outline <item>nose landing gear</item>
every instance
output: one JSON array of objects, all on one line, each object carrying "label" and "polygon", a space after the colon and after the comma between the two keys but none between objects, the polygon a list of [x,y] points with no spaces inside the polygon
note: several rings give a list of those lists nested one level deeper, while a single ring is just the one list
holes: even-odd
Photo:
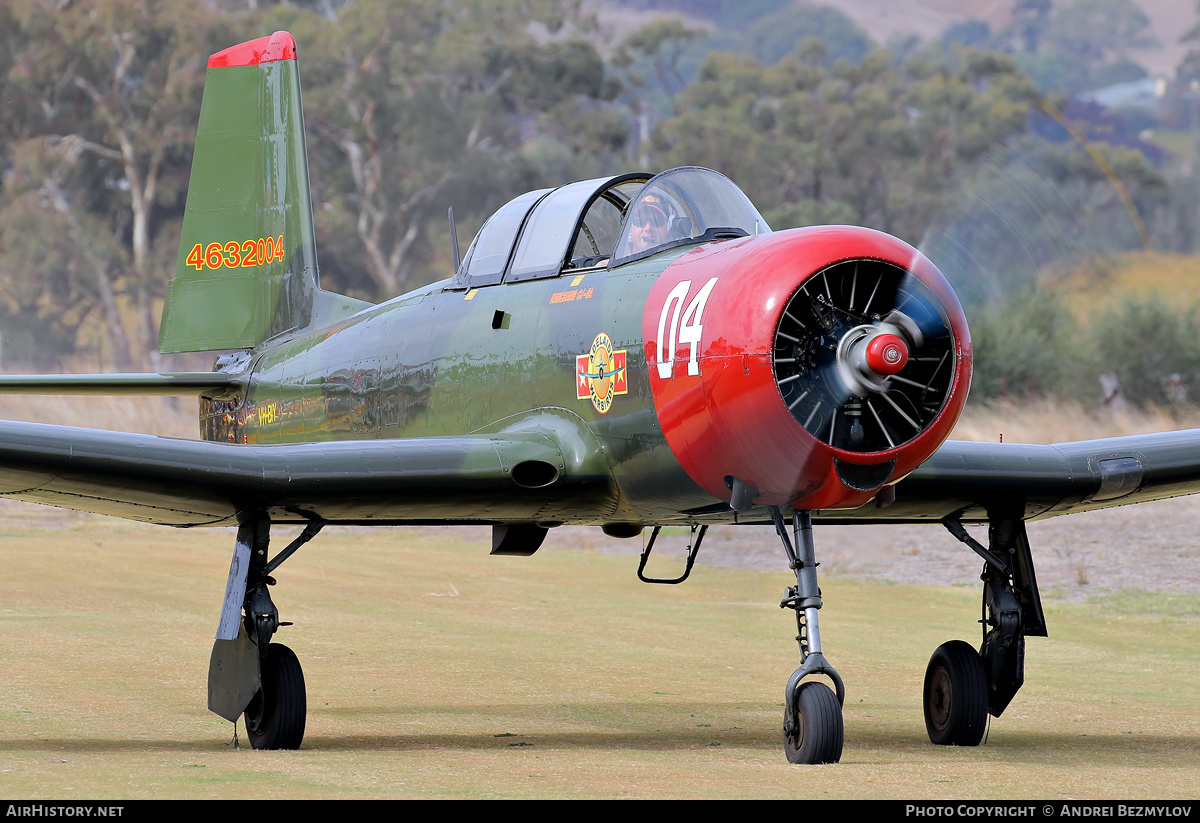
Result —
[{"label": "nose landing gear", "polygon": [[[789,567],[796,573],[797,585],[789,588],[780,606],[796,611],[801,664],[790,677],[785,688],[784,747],[788,761],[797,764],[837,763],[842,755],[844,740],[842,709],[845,693],[843,680],[822,655],[817,613],[822,604],[817,578],[811,516],[809,511],[794,511],[793,516],[794,549],[779,507],[769,507],[773,521],[789,560]],[[836,692],[820,682],[802,680],[811,675],[824,675],[832,681]]]}]

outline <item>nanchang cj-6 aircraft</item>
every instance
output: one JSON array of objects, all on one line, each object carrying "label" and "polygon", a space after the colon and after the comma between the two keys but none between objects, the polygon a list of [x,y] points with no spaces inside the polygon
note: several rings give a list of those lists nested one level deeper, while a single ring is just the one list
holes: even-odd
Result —
[{"label": "nanchang cj-6 aircraft", "polygon": [[[495,554],[530,555],[559,524],[596,525],[615,538],[653,531],[642,557],[642,569],[662,526],[690,526],[689,569],[709,525],[773,524],[797,581],[782,603],[796,613],[801,664],[785,685],[784,749],[792,763],[837,762],[843,749],[843,682],[821,651],[813,523],[941,523],[985,561],[982,646],[952,640],[934,651],[924,679],[924,709],[929,738],[939,744],[978,745],[989,713],[999,717],[1023,683],[1024,637],[1047,634],[1024,521],[1200,491],[1200,435],[1169,433],[1049,446],[945,442],[965,403],[973,359],[967,325],[955,293],[929,259],[897,238],[857,227],[825,226],[773,232],[739,188],[715,171],[691,167],[584,181],[522,194],[501,207],[480,230],[452,277],[376,306],[319,288],[295,41],[283,31],[210,57],[176,273],[162,316],[162,352],[224,351],[211,373],[2,377],[7,393],[198,394],[202,442],[13,422],[0,423],[0,496],[180,527],[237,525],[237,537],[209,673],[209,708],[233,722],[242,715],[255,748],[297,748],[305,728],[306,694],[297,655],[272,639],[281,622],[267,589],[278,566],[325,525],[489,524]],[[272,558],[267,551],[272,525],[302,525],[300,535]],[[987,524],[986,547],[967,534],[965,524]]]}]

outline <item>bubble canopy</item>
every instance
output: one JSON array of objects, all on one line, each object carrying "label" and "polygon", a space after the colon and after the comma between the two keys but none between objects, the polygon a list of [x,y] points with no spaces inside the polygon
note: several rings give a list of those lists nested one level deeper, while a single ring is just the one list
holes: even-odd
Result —
[{"label": "bubble canopy", "polygon": [[771,232],[769,226],[744,193],[730,180],[717,172],[699,167],[681,167],[665,171],[650,180],[636,196],[625,220],[612,262],[616,266],[654,254],[664,249],[680,245]]},{"label": "bubble canopy", "polygon": [[518,196],[501,207],[485,223],[469,247],[451,288],[465,288],[557,276],[564,272],[611,268],[681,245],[769,232],[769,226],[745,195],[729,179],[712,170],[696,167],[679,167],[654,176],[638,173],[575,182],[555,189],[541,189]]}]

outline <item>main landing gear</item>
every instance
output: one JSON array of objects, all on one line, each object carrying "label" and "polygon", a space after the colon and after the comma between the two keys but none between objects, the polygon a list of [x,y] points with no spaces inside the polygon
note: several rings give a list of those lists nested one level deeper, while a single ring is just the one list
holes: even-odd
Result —
[{"label": "main landing gear", "polygon": [[273,559],[268,561],[270,521],[262,517],[247,521],[239,527],[222,613],[210,661],[208,688],[210,710],[235,723],[244,714],[246,730],[253,749],[298,749],[303,739],[306,719],[306,694],[302,668],[293,650],[271,640],[281,626],[291,625],[280,621],[267,587],[276,584],[270,573],[321,530],[324,521],[312,520],[300,535]]},{"label": "main landing gear", "polygon": [[981,742],[986,727],[987,705],[987,680],[982,659],[977,651],[963,640],[953,640],[939,646],[932,655],[926,671],[923,690],[923,702],[926,727],[930,740],[937,745],[975,746]]},{"label": "main landing gear", "polygon": [[926,671],[923,693],[924,714],[928,736],[937,745],[976,746],[983,740],[988,714],[999,718],[1023,683],[1025,636],[1047,636],[1026,530],[1019,508],[989,510],[989,546],[985,548],[968,534],[957,518],[948,518],[942,522],[951,533],[985,560],[982,617],[983,641],[979,651],[960,640],[946,642],[933,653]]}]

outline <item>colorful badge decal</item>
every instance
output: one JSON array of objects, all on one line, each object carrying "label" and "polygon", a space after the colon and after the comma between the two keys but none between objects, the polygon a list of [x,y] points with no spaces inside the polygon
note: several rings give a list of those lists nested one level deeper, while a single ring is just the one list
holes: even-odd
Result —
[{"label": "colorful badge decal", "polygon": [[595,338],[588,354],[577,356],[577,399],[590,399],[596,410],[601,413],[606,413],[611,405],[614,396],[627,394],[626,350],[613,350],[612,341],[606,333],[601,332]]}]

